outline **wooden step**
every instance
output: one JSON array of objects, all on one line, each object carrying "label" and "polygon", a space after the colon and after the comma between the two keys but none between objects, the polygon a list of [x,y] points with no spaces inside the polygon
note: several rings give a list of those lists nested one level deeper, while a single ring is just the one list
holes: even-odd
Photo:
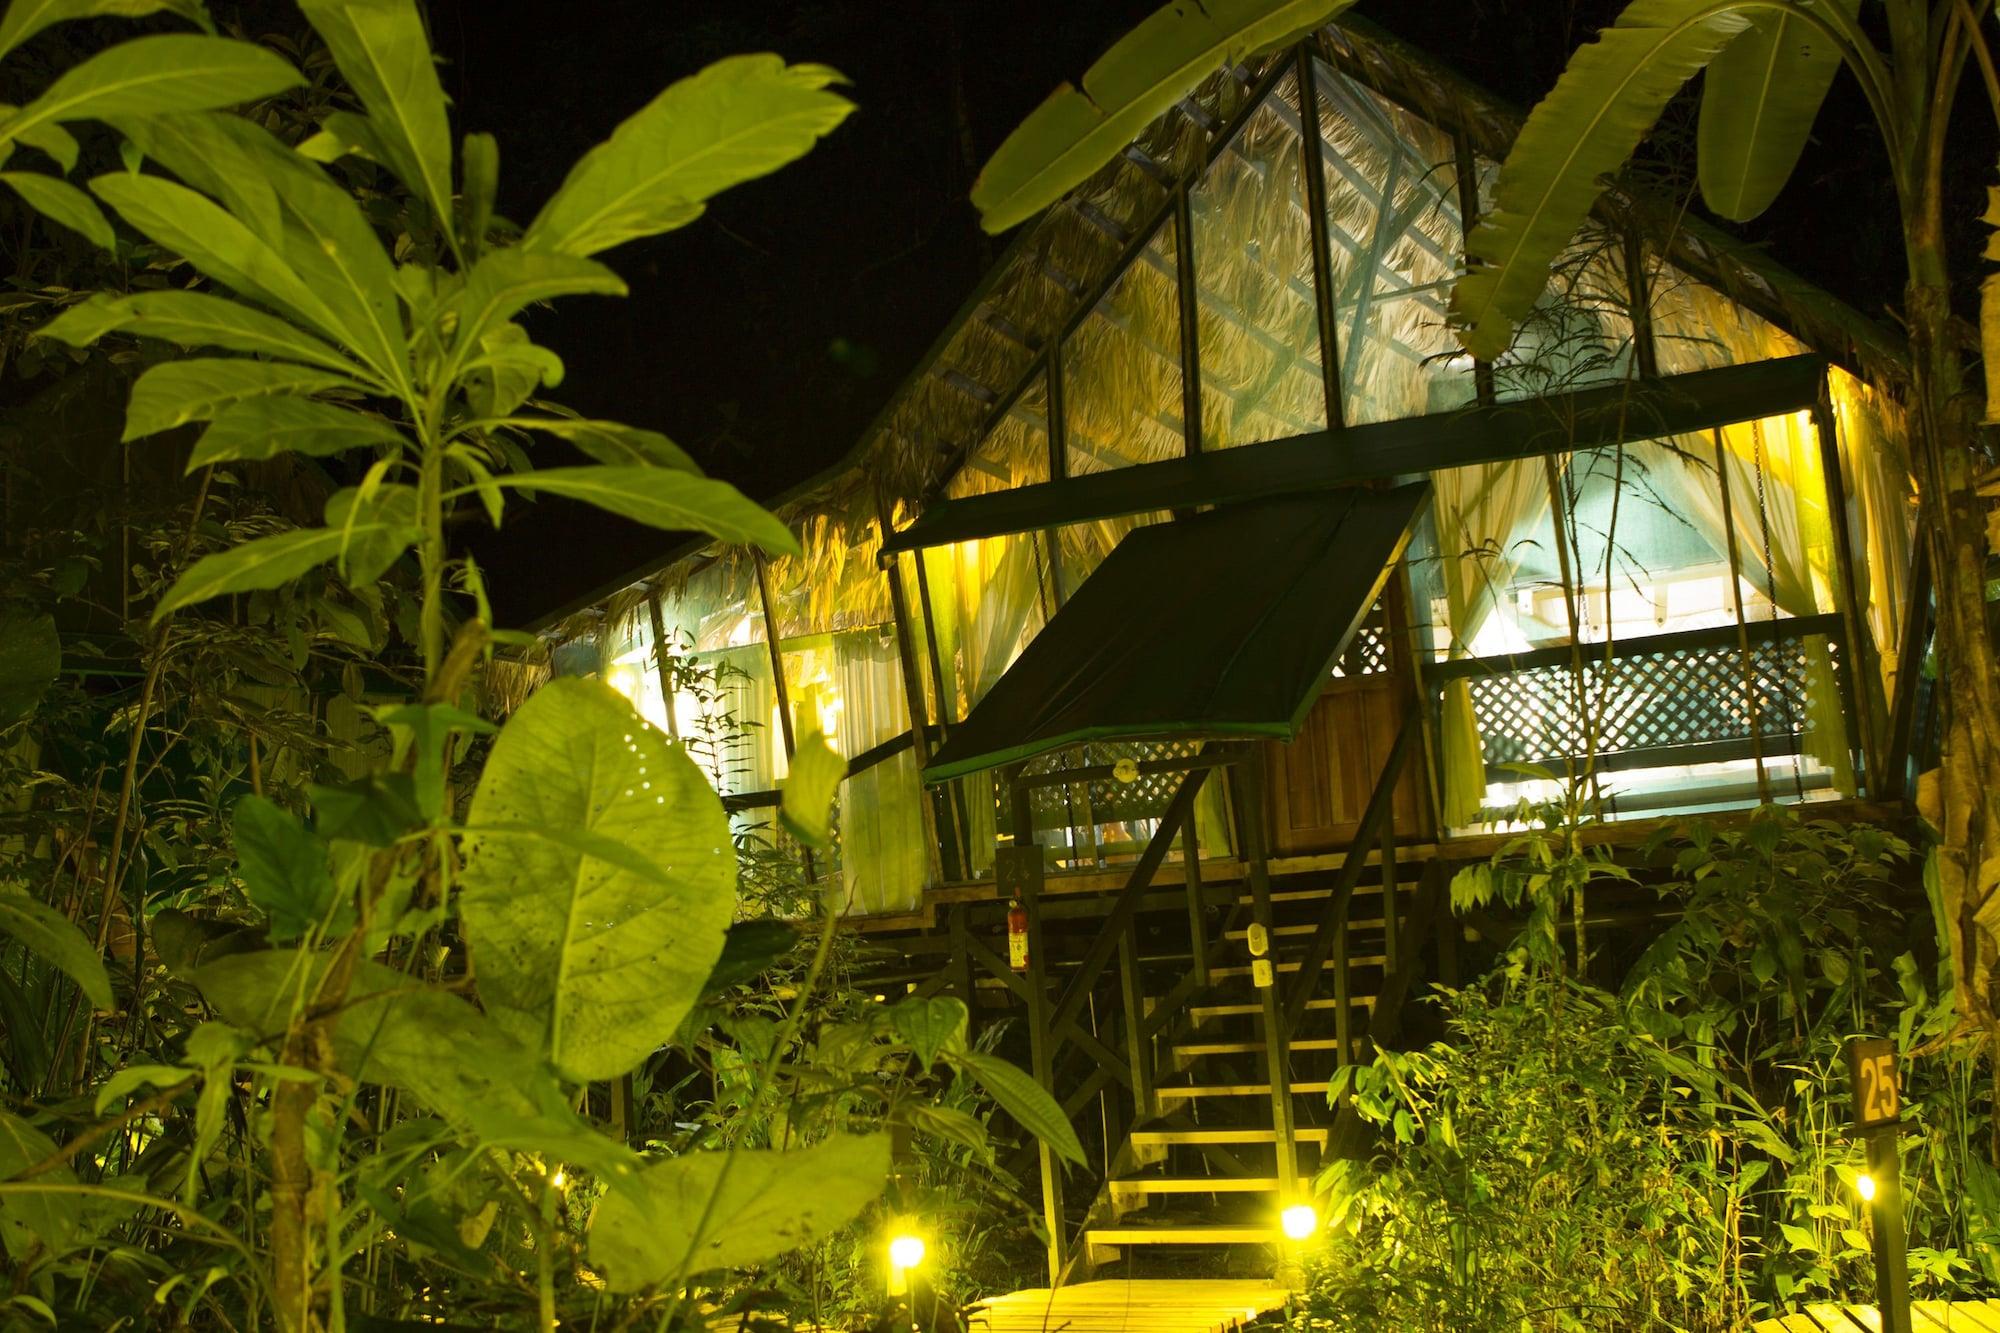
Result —
[{"label": "wooden step", "polygon": [[[1190,1059],[1211,1056],[1238,1054],[1262,1054],[1266,1049],[1263,1040],[1248,1041],[1179,1043],[1172,1046],[1176,1055]],[[1294,1038],[1287,1044],[1291,1051],[1336,1051],[1339,1047],[1338,1039],[1333,1037]],[[1261,1013],[1260,1007],[1252,1011]]]},{"label": "wooden step", "polygon": [[[1252,966],[1231,966],[1210,968],[1210,978],[1217,980],[1247,978],[1252,975]],[[1351,967],[1383,966],[1386,962],[1386,956],[1381,954],[1351,954],[1348,959]],[[1276,970],[1280,973],[1297,973],[1303,964],[1297,960],[1281,960],[1276,963]],[[1322,977],[1329,985],[1331,981],[1330,971],[1323,971]],[[1331,960],[1326,967],[1331,968]]]},{"label": "wooden step", "polygon": [[[1237,1003],[1216,1005],[1190,1006],[1189,1012],[1197,1024],[1211,1017],[1258,1015],[1262,1013],[1261,1003]],[[1315,997],[1307,1001],[1306,1007],[1308,1011],[1337,1009],[1338,1005],[1333,997]],[[1350,997],[1350,1007],[1359,1007],[1372,1010],[1376,998],[1371,995]]]},{"label": "wooden step", "polygon": [[[1309,923],[1275,924],[1270,929],[1270,934],[1275,937],[1311,936],[1319,929],[1317,923]],[[1349,922],[1350,931],[1383,929],[1384,920],[1378,916],[1371,918],[1352,918]],[[1224,932],[1223,938],[1232,941],[1248,941],[1248,928]]]},{"label": "wooden step", "polygon": [[[1271,1095],[1271,1087],[1268,1083],[1248,1084],[1162,1086],[1155,1089],[1156,1095],[1162,1098],[1178,1098]],[[1331,1085],[1327,1080],[1294,1082],[1290,1086],[1293,1093],[1327,1093]]]},{"label": "wooden step", "polygon": [[[1305,889],[1281,890],[1272,891],[1268,898],[1273,905],[1278,905],[1314,901],[1328,901],[1332,898],[1331,888],[1309,888]],[[1354,890],[1350,901],[1366,896],[1380,898],[1382,891],[1381,885],[1358,885]],[[1237,904],[1241,906],[1254,906],[1254,896],[1246,891],[1237,895]]]},{"label": "wooden step", "polygon": [[1106,1245],[1136,1245],[1149,1244],[1200,1245],[1255,1244],[1275,1243],[1281,1236],[1277,1227],[1253,1224],[1200,1224],[1196,1225],[1115,1226],[1086,1229],[1085,1239],[1088,1243]]},{"label": "wooden step", "polygon": [[[1135,1178],[1111,1181],[1109,1187],[1114,1195],[1152,1195],[1190,1193],[1271,1193],[1279,1190],[1282,1184],[1277,1178],[1212,1176],[1188,1178]],[[1310,1191],[1311,1177],[1300,1177],[1296,1186],[1301,1192]]]},{"label": "wooden step", "polygon": [[[1134,1147],[1220,1145],[1268,1145],[1277,1143],[1276,1131],[1268,1128],[1239,1127],[1225,1128],[1134,1130],[1129,1139]],[[1326,1127],[1300,1127],[1293,1132],[1295,1141],[1325,1148],[1329,1133]]]}]

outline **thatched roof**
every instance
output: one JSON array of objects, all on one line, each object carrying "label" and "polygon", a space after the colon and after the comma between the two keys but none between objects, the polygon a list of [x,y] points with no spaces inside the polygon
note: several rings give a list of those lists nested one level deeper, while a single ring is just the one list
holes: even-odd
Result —
[{"label": "thatched roof", "polygon": [[[1199,262],[1197,326],[1204,365],[1200,420],[1209,446],[1246,443],[1302,433],[1325,425],[1309,237],[1297,164],[1296,97],[1252,105],[1296,78],[1290,50],[1218,72],[1068,198],[1022,230],[840,465],[768,503],[803,536],[806,557],[772,562],[768,572],[782,636],[878,625],[890,617],[887,585],[874,560],[880,513],[910,514],[935,497],[1046,479],[1048,387],[1041,370],[1046,347],[1066,336],[1063,396],[1070,472],[1179,455],[1183,447],[1174,202],[1179,181],[1199,178],[1191,208]],[[1395,214],[1390,253],[1365,256],[1402,284],[1367,315],[1384,334],[1367,353],[1393,362],[1363,376],[1400,400],[1355,406],[1375,418],[1439,410],[1469,398],[1469,372],[1442,317],[1459,245],[1458,141],[1484,166],[1504,158],[1523,115],[1370,24],[1347,18],[1311,38],[1315,54],[1357,86],[1358,107],[1321,119],[1352,180],[1329,179],[1336,273],[1378,234],[1381,211]],[[1856,312],[1749,248],[1683,213],[1614,189],[1590,229],[1602,237],[1639,236],[1649,251],[1869,380],[1893,385],[1904,377],[1896,341]],[[617,587],[598,590],[551,629],[558,640],[627,615],[650,587],[671,591],[720,561],[742,588],[751,556],[695,541],[669,550]],[[1212,261],[1204,247],[1204,227],[1257,238]],[[1580,254],[1577,279],[1605,286],[1599,261]],[[1408,142],[1419,143],[1417,170],[1398,156]],[[1289,202],[1295,226],[1277,223]]]}]

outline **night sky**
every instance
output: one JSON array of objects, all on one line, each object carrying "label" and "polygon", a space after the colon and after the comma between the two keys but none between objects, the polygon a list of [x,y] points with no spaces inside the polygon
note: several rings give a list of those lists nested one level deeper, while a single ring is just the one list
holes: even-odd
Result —
[{"label": "night sky", "polygon": [[[767,497],[839,460],[943,328],[1008,239],[983,237],[967,197],[977,166],[1056,83],[1075,78],[1158,0],[819,0],[579,0],[560,6],[517,0],[430,0],[434,37],[461,128],[494,132],[501,145],[500,211],[524,222],[560,182],[570,163],[666,84],[730,53],[764,50],[841,69],[859,110],[801,163],[719,197],[695,226],[601,255],[631,283],[624,301],[575,298],[534,318],[534,334],[566,359],[568,379],[549,396],[577,410],[667,432],[715,474]],[[1889,320],[1903,281],[1900,247],[1882,149],[1859,92],[1843,74],[1800,169],[1771,212],[1739,233],[1876,318]],[[1551,87],[1568,53],[1619,7],[1590,0],[1363,0],[1356,11],[1523,107]],[[546,501],[476,543],[503,623],[529,622],[659,554],[666,537]],[[1969,315],[1979,272],[1976,215],[1995,151],[1990,117],[1968,76],[1951,171],[1962,201],[1955,267]],[[1692,137],[1693,97],[1669,112],[1667,136]],[[1668,149],[1652,165],[1669,186],[1692,171]]]}]

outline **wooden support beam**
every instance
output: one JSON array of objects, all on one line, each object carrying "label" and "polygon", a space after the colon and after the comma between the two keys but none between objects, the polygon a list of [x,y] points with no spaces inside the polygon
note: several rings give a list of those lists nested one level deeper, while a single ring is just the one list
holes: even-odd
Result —
[{"label": "wooden support beam", "polygon": [[[1028,974],[1026,978],[1027,1023],[1030,1041],[1031,1075],[1046,1093],[1055,1097],[1054,1065],[1058,1043],[1052,1038],[1047,997],[1048,980],[1040,915],[1040,892],[1044,869],[1040,849],[1034,842],[1029,794],[1018,787],[1012,791],[1014,842],[996,849],[996,885],[1006,897],[1019,896],[1027,918]],[[1065,1266],[1067,1238],[1062,1168],[1049,1145],[1038,1137],[1037,1142],[1048,1243],[1048,1263],[1052,1286],[1060,1281]],[[1010,781],[1020,775],[1018,765],[1007,773]]]},{"label": "wooden support beam", "polygon": [[1274,1140],[1274,1174],[1279,1183],[1280,1208],[1297,1201],[1298,1165],[1293,1102],[1289,1081],[1289,1035],[1292,1025],[1286,1014],[1283,992],[1278,983],[1277,960],[1271,944],[1273,920],[1267,850],[1264,755],[1259,747],[1248,751],[1234,771],[1243,800],[1243,828],[1252,899],[1252,934],[1264,936],[1265,954],[1253,959],[1253,973],[1258,962],[1269,970],[1258,990]]},{"label": "wooden support beam", "polygon": [[1139,961],[1136,926],[1128,920],[1119,940],[1119,967],[1121,1022],[1130,1074],[1128,1084],[1133,1094],[1135,1124],[1157,1114],[1157,1103],[1153,1089],[1153,1069],[1151,1043],[1144,1035],[1145,1009],[1145,989]]},{"label": "wooden support beam", "polygon": [[669,736],[678,743],[681,739],[677,719],[676,694],[669,665],[672,655],[669,649],[660,597],[656,590],[648,587],[646,597],[653,640],[656,673],[662,694]]},{"label": "wooden support beam", "polygon": [[1888,728],[1888,744],[1880,799],[1897,800],[1905,794],[1908,766],[1912,751],[1917,687],[1929,633],[1931,586],[1928,542],[1918,542],[1915,546],[1909,579],[1908,594],[1901,619],[1895,682]]},{"label": "wooden support beam", "polygon": [[939,503],[884,543],[885,557],[897,551],[1133,514],[1310,493],[1477,463],[1513,461],[1686,433],[1812,407],[1826,366],[1821,357],[1806,355],[1699,371],[1635,384],[1619,383],[1548,396],[1533,413],[1513,405],[1479,406],[1423,417],[1351,426]]}]

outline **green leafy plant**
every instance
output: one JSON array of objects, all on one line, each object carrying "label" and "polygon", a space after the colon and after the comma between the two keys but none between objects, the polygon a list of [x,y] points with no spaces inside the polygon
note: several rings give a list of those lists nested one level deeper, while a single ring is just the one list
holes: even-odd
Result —
[{"label": "green leafy plant", "polygon": [[[111,337],[168,343],[195,353],[151,363],[130,387],[124,439],[193,438],[189,466],[204,478],[275,458],[317,457],[351,481],[325,499],[318,527],[277,525],[196,557],[154,596],[147,668],[112,844],[123,850],[153,700],[170,677],[181,622],[325,583],[378,616],[407,568],[409,687],[369,691],[369,753],[267,794],[250,737],[251,792],[216,774],[209,826],[227,823],[247,931],[218,936],[192,917],[176,929],[174,1040],[151,1061],[110,1058],[109,1078],[85,1089],[93,1116],[58,1145],[33,1101],[0,1116],[0,1230],[24,1309],[83,1311],[97,1290],[80,1265],[166,1216],[172,1245],[213,1251],[199,1283],[177,1274],[152,1290],[232,1326],[270,1314],[286,1331],[343,1326],[352,1292],[369,1315],[464,1314],[555,1328],[565,1300],[675,1322],[699,1273],[767,1261],[855,1219],[887,1183],[886,1107],[746,1143],[742,1127],[796,1121],[801,1046],[839,1044],[814,1015],[836,931],[823,911],[812,956],[759,1055],[739,1129],[652,1160],[589,1117],[591,1086],[617,1083],[677,1039],[728,952],[738,858],[720,800],[686,750],[656,733],[608,685],[576,679],[549,684],[498,726],[482,713],[479,683],[497,644],[479,570],[446,536],[470,512],[499,525],[514,493],[575,499],[655,526],[795,552],[791,532],[653,431],[580,417],[537,397],[564,369],[518,322],[528,306],[562,297],[623,295],[624,283],[592,255],[691,223],[719,190],[784,166],[847,117],[833,71],[758,54],[723,61],[665,90],[583,158],[525,227],[494,216],[498,146],[471,134],[456,152],[423,26],[411,0],[302,0],[301,9],[354,96],[296,148],[233,106],[286,95],[305,79],[271,48],[205,34],[142,36],[87,57],[19,108],[0,110],[0,153],[33,148],[62,170],[3,174],[25,202],[101,247],[129,245],[107,215],[201,275],[203,289],[100,294],[67,306],[39,335],[79,349]],[[860,1041],[961,1071],[1074,1160],[1082,1151],[1046,1095],[1006,1064],[964,1045],[964,1011],[929,1001],[883,1013]],[[106,873],[96,944],[61,911],[0,897],[0,924],[109,1011],[119,1003],[98,954],[120,916],[120,871]],[[782,823],[809,842],[830,837],[827,806],[844,761],[809,742],[783,797]],[[18,0],[0,23],[0,53],[60,19],[152,10],[123,0]],[[51,678],[45,621],[33,617],[0,682],[15,715],[33,710]],[[120,139],[123,167],[73,186],[70,125],[96,121]],[[393,246],[337,171],[353,158],[388,176],[399,194]],[[528,452],[538,436],[568,441],[593,463],[535,469]],[[569,1218],[570,1198],[591,1200],[586,1236]],[[363,616],[355,625],[372,654],[388,642]],[[146,1017],[115,1015],[132,1041]],[[484,750],[475,782],[461,761]]]}]

